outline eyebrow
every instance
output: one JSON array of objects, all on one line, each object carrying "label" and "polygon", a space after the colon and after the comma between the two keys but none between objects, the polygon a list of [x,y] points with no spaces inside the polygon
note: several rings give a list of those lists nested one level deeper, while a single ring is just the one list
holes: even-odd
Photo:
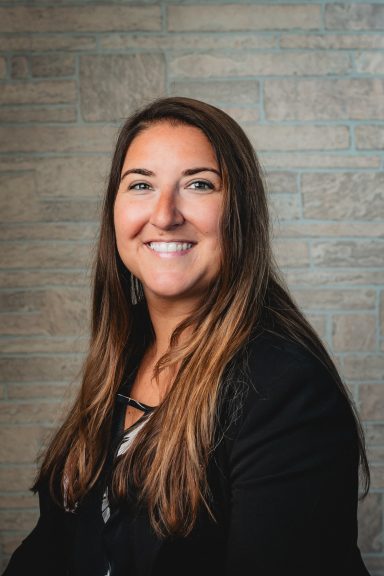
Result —
[{"label": "eyebrow", "polygon": [[[182,172],[182,176],[191,176],[201,172],[207,172],[205,171],[216,173],[220,178],[221,176],[219,171],[214,168],[210,167],[206,167],[202,166],[204,167],[199,167],[187,169]],[[128,175],[132,173],[138,174],[150,177],[155,176],[155,172],[142,168],[133,168],[125,171],[121,177],[120,182]]]}]

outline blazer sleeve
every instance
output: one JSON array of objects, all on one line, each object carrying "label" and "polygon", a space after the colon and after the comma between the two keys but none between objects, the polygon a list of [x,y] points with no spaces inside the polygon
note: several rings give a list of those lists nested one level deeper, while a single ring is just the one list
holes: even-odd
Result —
[{"label": "blazer sleeve", "polygon": [[70,550],[70,526],[74,519],[71,518],[73,514],[67,513],[52,501],[47,485],[43,485],[39,490],[39,500],[40,514],[37,524],[30,534],[26,537],[12,555],[3,576],[30,576],[34,574],[41,576],[65,576],[68,572],[68,562]]},{"label": "blazer sleeve", "polygon": [[229,460],[230,490],[229,534],[227,552],[227,575],[244,574],[257,574],[261,576],[279,576],[286,574],[368,574],[364,568],[360,571],[344,571],[353,555],[360,566],[361,560],[356,544],[357,526],[356,520],[358,455],[356,429],[350,406],[327,371],[311,353],[275,349],[261,354],[250,354],[248,363],[251,381],[244,405],[243,416],[232,444]]}]

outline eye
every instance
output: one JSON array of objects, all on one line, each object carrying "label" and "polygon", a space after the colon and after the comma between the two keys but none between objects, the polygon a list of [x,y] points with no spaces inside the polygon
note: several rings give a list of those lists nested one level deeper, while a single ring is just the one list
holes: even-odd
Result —
[{"label": "eye", "polygon": [[199,191],[204,191],[213,190],[214,186],[212,182],[204,180],[197,180],[192,182],[186,187]]},{"label": "eye", "polygon": [[129,185],[128,189],[130,190],[134,190],[141,191],[148,190],[151,188],[149,184],[145,182],[138,182],[130,185]]}]

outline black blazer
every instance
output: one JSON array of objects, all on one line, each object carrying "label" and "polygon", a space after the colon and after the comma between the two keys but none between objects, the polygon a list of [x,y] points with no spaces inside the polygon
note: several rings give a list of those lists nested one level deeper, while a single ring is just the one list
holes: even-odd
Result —
[{"label": "black blazer", "polygon": [[[212,498],[211,507],[216,518],[214,523],[203,507],[192,534],[185,538],[174,537],[161,540],[152,532],[145,507],[114,510],[106,526],[101,519],[100,504],[103,486],[99,485],[89,493],[75,513],[66,512],[53,504],[46,489],[40,489],[40,518],[35,528],[13,555],[3,576],[106,576],[109,566],[112,576],[207,576],[222,575],[289,576],[368,576],[356,543],[357,535],[358,455],[356,430],[349,405],[321,363],[301,346],[276,336],[263,334],[250,342],[239,355],[228,375],[217,432],[218,443],[211,457],[208,474]],[[239,409],[236,418],[228,419],[232,396]]]}]

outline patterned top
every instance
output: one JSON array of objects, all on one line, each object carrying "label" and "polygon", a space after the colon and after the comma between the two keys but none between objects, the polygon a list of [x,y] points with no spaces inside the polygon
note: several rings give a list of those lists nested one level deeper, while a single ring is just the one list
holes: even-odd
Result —
[{"label": "patterned top", "polygon": [[[115,457],[116,458],[126,452],[136,436],[151,415],[155,408],[154,406],[149,406],[121,393],[117,394],[117,400],[127,406],[132,406],[138,410],[142,410],[143,414],[133,425],[126,429],[123,437],[117,449]],[[104,493],[101,508],[104,522],[107,522],[111,514],[108,497],[108,487]]]},{"label": "patterned top", "polygon": [[[137,409],[143,412],[143,415],[131,426],[125,430],[124,434],[115,454],[115,458],[125,453],[138,433],[150,417],[155,408],[137,401],[132,398],[121,393],[117,394],[117,400],[121,403],[132,406]],[[107,522],[110,516],[110,508],[108,496],[108,486],[103,495],[101,509],[103,519],[105,524]],[[110,569],[109,569],[105,576],[110,576]]]}]

